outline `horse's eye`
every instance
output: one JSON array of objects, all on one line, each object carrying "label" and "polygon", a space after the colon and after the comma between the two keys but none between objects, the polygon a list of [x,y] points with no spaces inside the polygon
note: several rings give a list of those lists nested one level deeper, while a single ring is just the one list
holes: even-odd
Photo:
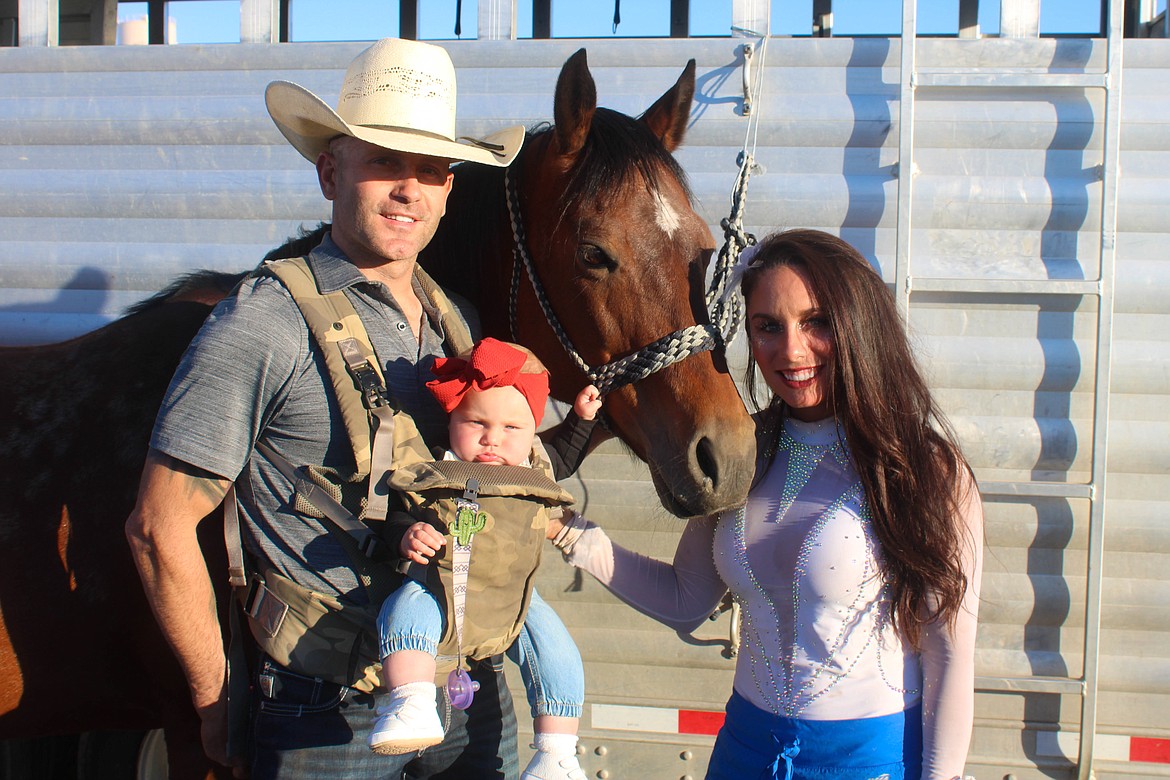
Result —
[{"label": "horse's eye", "polygon": [[595,245],[583,244],[578,247],[577,255],[580,263],[588,270],[611,270],[616,267],[616,263],[601,249]]}]

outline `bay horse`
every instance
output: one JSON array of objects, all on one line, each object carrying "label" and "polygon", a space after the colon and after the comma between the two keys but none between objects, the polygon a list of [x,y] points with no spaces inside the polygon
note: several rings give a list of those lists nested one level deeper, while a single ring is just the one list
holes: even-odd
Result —
[{"label": "bay horse", "polygon": [[[0,444],[5,452],[0,509],[0,739],[107,729],[165,728],[171,778],[227,777],[203,757],[185,680],[151,616],[121,530],[132,507],[156,409],[180,356],[209,311],[239,278],[206,273],[186,279],[100,330],[57,345],[0,349]],[[420,261],[441,284],[477,304],[486,334],[526,343],[551,368],[555,396],[570,400],[598,367],[677,331],[708,327],[703,277],[715,243],[693,208],[682,172],[670,154],[683,140],[694,88],[693,60],[674,85],[638,120],[596,106],[596,89],[582,50],[567,61],[556,84],[553,126],[532,132],[511,171],[459,165],[447,215]],[[609,426],[649,467],[664,507],[683,517],[707,514],[744,500],[754,465],[753,429],[718,350],[697,353],[630,384],[615,384],[604,406]],[[219,518],[212,515],[201,526],[208,569],[218,588],[226,586]],[[536,281],[514,276],[516,235],[526,235]],[[321,237],[315,232],[270,253],[270,257],[302,254]],[[516,182],[510,217],[505,176]]]}]

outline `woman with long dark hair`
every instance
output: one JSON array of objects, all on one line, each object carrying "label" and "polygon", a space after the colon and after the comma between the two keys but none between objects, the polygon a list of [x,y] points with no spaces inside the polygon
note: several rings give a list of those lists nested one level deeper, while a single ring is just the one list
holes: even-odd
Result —
[{"label": "woman with long dark hair", "polygon": [[973,720],[974,646],[982,548],[982,510],[974,478],[915,364],[903,326],[884,281],[851,245],[821,231],[795,230],[769,235],[752,253],[742,276],[750,351],[748,385],[754,402],[760,378],[771,392],[770,402],[756,414],[759,457],[756,479],[743,508],[688,523],[672,564],[650,559],[614,545],[602,530],[577,515],[550,534],[572,564],[584,568],[630,605],[678,630],[691,631],[705,620],[729,588],[742,610],[740,653],[725,722],[714,747],[707,778],[746,780],[757,778],[952,778],[962,776]]}]

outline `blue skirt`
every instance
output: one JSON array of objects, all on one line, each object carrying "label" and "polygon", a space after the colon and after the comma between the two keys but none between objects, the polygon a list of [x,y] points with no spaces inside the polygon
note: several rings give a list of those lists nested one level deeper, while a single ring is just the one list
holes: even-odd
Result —
[{"label": "blue skirt", "polygon": [[780,717],[759,709],[734,691],[726,707],[726,720],[717,737],[706,780],[919,780],[921,774],[922,722],[920,705],[893,715],[850,720],[805,720]]}]

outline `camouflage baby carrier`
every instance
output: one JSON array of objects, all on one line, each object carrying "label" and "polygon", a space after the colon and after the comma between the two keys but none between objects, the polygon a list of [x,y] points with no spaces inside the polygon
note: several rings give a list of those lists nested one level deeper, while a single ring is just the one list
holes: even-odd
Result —
[{"label": "camouflage baby carrier", "polygon": [[[451,619],[438,653],[442,672],[469,658],[483,658],[500,652],[512,643],[524,621],[551,507],[573,501],[552,479],[542,447],[535,448],[533,462],[546,470],[433,461],[413,420],[389,397],[369,336],[343,291],[322,294],[304,258],[267,262],[260,272],[277,277],[291,294],[324,356],[355,459],[352,472],[291,464],[265,445],[256,445],[294,484],[293,502],[297,511],[318,519],[346,552],[369,603],[361,605],[308,589],[275,571],[246,571],[234,495],[224,502],[231,582],[258,646],[276,662],[300,673],[367,691],[378,687],[380,666],[375,622],[382,600],[402,582],[398,554],[381,541],[381,532],[392,506],[403,506],[450,536],[438,565],[411,568],[454,617],[456,613],[451,561],[458,541],[474,547],[477,566],[469,567],[465,593],[473,593],[461,614],[462,644]],[[415,275],[430,303],[440,312],[447,353],[458,355],[472,348],[470,335],[448,299],[420,267]],[[459,517],[473,504],[468,522]]]},{"label": "camouflage baby carrier", "polygon": [[423,460],[395,467],[388,481],[392,488],[402,492],[412,515],[433,525],[447,536],[447,543],[428,567],[412,567],[411,573],[437,597],[447,618],[436,658],[440,674],[462,665],[465,659],[482,659],[505,651],[517,638],[528,609],[552,508],[571,504],[574,498],[556,483],[543,446],[537,441],[529,458],[532,467],[482,464],[452,460]]}]

